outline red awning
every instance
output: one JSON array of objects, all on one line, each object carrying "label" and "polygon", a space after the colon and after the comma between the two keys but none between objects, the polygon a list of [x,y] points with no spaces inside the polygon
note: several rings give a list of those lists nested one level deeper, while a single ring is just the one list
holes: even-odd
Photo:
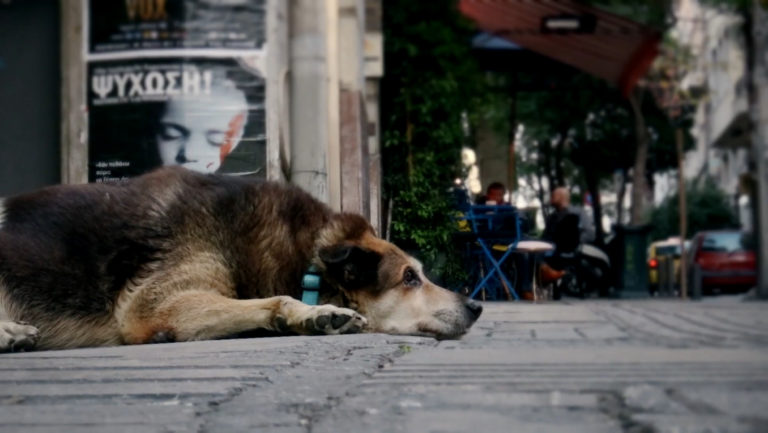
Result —
[{"label": "red awning", "polygon": [[[462,13],[474,21],[485,31],[509,40],[525,48],[567,64],[595,76],[605,79],[619,87],[626,96],[647,71],[658,52],[660,34],[648,27],[605,11],[569,0],[460,0],[459,6]],[[543,20],[559,17],[587,17],[591,27],[585,32],[547,32]]]}]

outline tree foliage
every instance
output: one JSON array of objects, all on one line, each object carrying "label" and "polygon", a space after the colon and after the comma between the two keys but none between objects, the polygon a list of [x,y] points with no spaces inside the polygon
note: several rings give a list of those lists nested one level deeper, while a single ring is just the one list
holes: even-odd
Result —
[{"label": "tree foliage", "polygon": [[[688,229],[690,235],[699,231],[738,227],[738,220],[726,196],[713,181],[707,180],[700,189],[688,184],[686,188]],[[651,220],[652,230],[651,235],[653,239],[663,239],[679,234],[679,202],[678,193],[666,198],[662,204],[651,213]]]},{"label": "tree foliage", "polygon": [[[615,173],[627,173],[634,165],[637,143],[633,111],[629,101],[615,88],[601,80],[582,74],[574,74],[562,88],[555,92],[539,92],[521,93],[518,97],[518,120],[526,126],[525,153],[536,157],[523,162],[520,171],[523,176],[536,177],[546,181],[550,190],[558,185],[577,186],[580,192],[590,192],[595,208],[595,225],[600,230],[601,213],[599,197],[601,186],[607,183]],[[677,167],[674,139],[674,126],[664,111],[658,107],[654,98],[647,94],[641,98],[641,108],[650,140],[645,166],[648,184],[652,183],[653,175]],[[685,135],[685,148],[691,148],[694,142],[689,135]],[[546,193],[540,191],[542,199]],[[601,234],[598,230],[598,243]]]},{"label": "tree foliage", "polygon": [[451,236],[457,229],[446,192],[455,178],[461,175],[460,150],[465,141],[465,134],[462,128],[462,113],[471,113],[484,92],[482,75],[472,57],[469,43],[473,29],[459,14],[454,1],[442,0],[419,2],[408,0],[390,0],[383,9],[387,73],[383,79],[381,91],[383,142],[384,201],[391,206],[391,239],[406,249],[417,250],[428,265],[434,265],[440,253],[450,251]]}]

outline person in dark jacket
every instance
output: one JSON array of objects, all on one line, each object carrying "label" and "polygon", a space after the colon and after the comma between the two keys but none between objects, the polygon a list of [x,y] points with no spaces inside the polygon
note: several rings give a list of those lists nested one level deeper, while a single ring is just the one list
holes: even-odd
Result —
[{"label": "person in dark jacket", "polygon": [[562,229],[559,228],[568,215],[575,215],[578,219],[578,224],[576,228],[578,231],[578,241],[581,243],[590,243],[594,241],[595,237],[595,229],[590,218],[585,213],[583,209],[571,206],[570,201],[570,193],[566,187],[558,187],[552,193],[550,202],[554,208],[554,212],[547,218],[543,238],[546,240],[557,244],[557,236]]},{"label": "person in dark jacket", "polygon": [[[575,251],[580,244],[593,242],[595,238],[595,230],[590,218],[585,213],[583,209],[571,206],[570,201],[570,194],[567,188],[558,186],[552,193],[550,202],[554,208],[554,212],[548,216],[542,238],[555,244],[556,252],[563,253],[569,253]],[[541,267],[543,281],[552,281],[561,278],[564,274],[562,262],[557,253],[544,262]]]}]

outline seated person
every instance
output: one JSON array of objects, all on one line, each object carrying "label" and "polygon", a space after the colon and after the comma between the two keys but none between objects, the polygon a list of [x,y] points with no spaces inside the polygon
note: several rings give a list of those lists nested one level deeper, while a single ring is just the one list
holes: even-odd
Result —
[{"label": "seated person", "polygon": [[552,192],[551,203],[555,211],[547,218],[544,232],[542,238],[556,245],[555,255],[551,257],[542,264],[541,268],[543,281],[549,281],[556,280],[562,277],[564,273],[562,260],[559,254],[574,252],[580,244],[593,242],[595,237],[595,230],[591,221],[580,208],[572,207],[570,203],[570,193],[566,187],[558,187]]},{"label": "seated person", "polygon": [[557,233],[558,227],[564,218],[570,215],[576,215],[578,219],[579,242],[584,243],[590,243],[594,241],[595,237],[595,229],[591,221],[582,209],[571,206],[570,201],[570,194],[567,188],[563,187],[558,187],[552,192],[550,204],[554,207],[554,212],[547,218],[543,235],[543,239],[557,244]]},{"label": "seated person", "polygon": [[[520,220],[520,215],[512,209],[503,208],[497,208],[499,211],[484,210],[483,213],[490,214],[496,214],[497,216],[492,218],[493,222],[489,219],[481,222],[481,224],[488,224],[492,226],[492,231],[503,231],[509,233],[516,233],[518,229],[516,221]],[[505,186],[499,182],[494,182],[488,185],[485,195],[477,197],[476,202],[477,205],[493,206],[510,206],[510,203],[506,202],[504,198],[506,190]]]},{"label": "seated person", "polygon": [[493,182],[487,187],[485,196],[479,196],[476,201],[476,204],[483,205],[504,205],[509,204],[504,201],[505,187],[502,183],[498,182]]}]

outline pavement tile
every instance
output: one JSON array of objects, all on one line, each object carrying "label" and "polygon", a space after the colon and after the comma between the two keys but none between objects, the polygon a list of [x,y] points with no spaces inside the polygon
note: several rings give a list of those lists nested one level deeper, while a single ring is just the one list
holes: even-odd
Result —
[{"label": "pavement tile", "polygon": [[696,416],[684,415],[680,415],[641,414],[635,416],[635,419],[653,426],[655,432],[660,433],[756,433],[768,431],[768,424],[760,422],[752,422],[748,420],[741,420],[733,417],[718,415],[700,415]]},{"label": "pavement tile", "polygon": [[152,424],[159,421],[170,424],[186,424],[195,413],[195,409],[191,406],[178,404],[170,405],[149,404],[139,405],[114,405],[101,403],[88,405],[87,409],[82,407],[76,407],[66,404],[6,405],[0,406],[0,420],[3,420],[0,429],[12,426],[62,426],[103,425],[107,422],[111,425],[135,425],[143,423]]}]

